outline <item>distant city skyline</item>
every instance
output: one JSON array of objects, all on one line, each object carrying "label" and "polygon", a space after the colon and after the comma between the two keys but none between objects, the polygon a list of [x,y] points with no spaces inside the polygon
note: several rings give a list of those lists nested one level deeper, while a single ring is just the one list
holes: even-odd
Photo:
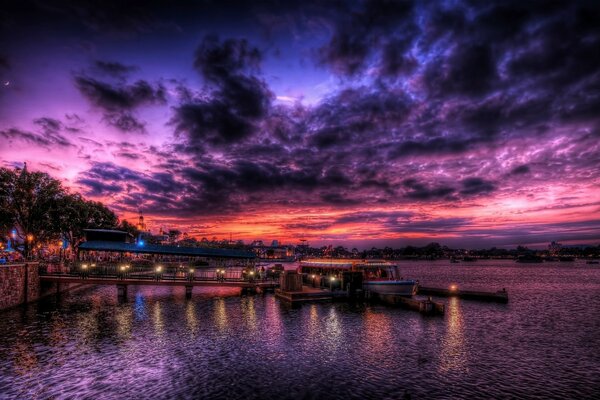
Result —
[{"label": "distant city skyline", "polygon": [[600,244],[600,56],[600,5],[590,2],[571,2],[555,6],[525,2],[490,4],[367,1],[363,2],[197,2],[191,3],[129,2],[95,5],[65,0],[44,2],[9,1],[0,6],[0,166],[45,171],[71,189],[106,204],[122,218],[134,223],[141,209],[151,230],[177,228],[199,238],[261,240],[297,244],[302,237],[314,246],[399,247],[437,242],[454,248],[526,247],[543,248],[553,241],[569,244]]}]

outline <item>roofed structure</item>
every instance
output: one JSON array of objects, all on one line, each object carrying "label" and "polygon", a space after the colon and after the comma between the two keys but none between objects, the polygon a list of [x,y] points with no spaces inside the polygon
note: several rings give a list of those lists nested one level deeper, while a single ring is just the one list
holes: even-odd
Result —
[{"label": "roofed structure", "polygon": [[134,243],[130,243],[109,241],[90,241],[82,243],[79,247],[79,251],[103,251],[124,253],[125,252],[143,254],[176,255],[180,256],[201,257],[214,257],[225,258],[248,259],[253,259],[257,257],[253,252],[231,249],[201,248],[202,247],[184,247],[156,245],[146,244],[142,246]]}]

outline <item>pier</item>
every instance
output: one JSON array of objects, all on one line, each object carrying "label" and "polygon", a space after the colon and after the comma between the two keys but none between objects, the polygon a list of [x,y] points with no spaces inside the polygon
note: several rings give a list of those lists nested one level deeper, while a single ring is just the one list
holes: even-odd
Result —
[{"label": "pier", "polygon": [[508,292],[504,289],[494,292],[462,290],[455,285],[451,285],[450,288],[438,288],[419,286],[418,289],[418,294],[443,297],[457,297],[462,299],[486,301],[504,303],[508,303]]},{"label": "pier", "polygon": [[186,288],[186,298],[191,298],[193,287],[201,286],[206,287],[231,287],[240,288],[245,292],[251,292],[273,290],[279,286],[279,282],[275,281],[229,280],[203,279],[173,278],[167,278],[157,279],[147,276],[133,276],[120,278],[116,276],[81,276],[65,274],[41,274],[39,278],[41,282],[51,282],[61,284],[69,283],[74,284],[113,285],[117,286],[117,292],[119,299],[123,299],[127,297],[127,289],[129,285],[162,286],[181,286]]}]

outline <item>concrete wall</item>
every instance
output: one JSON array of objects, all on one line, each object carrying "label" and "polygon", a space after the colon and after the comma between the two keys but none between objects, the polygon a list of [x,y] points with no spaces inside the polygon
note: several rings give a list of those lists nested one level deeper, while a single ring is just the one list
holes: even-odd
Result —
[{"label": "concrete wall", "polygon": [[37,300],[40,295],[40,283],[38,271],[38,263],[33,262],[13,264],[0,265],[0,310],[8,308],[28,302]]}]

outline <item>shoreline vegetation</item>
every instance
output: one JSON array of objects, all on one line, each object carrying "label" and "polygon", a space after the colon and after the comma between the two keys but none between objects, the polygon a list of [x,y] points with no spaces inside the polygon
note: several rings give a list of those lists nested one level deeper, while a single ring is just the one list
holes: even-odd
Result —
[{"label": "shoreline vegetation", "polygon": [[[100,202],[88,200],[78,193],[72,193],[57,180],[42,172],[29,172],[26,165],[22,168],[0,168],[0,251],[6,260],[17,258],[36,259],[52,258],[69,259],[84,240],[86,229],[117,229],[125,231],[136,237],[146,233],[124,220],[120,221],[114,212]],[[511,259],[523,262],[572,261],[577,258],[592,260],[600,258],[600,245],[563,246],[553,241],[545,250],[532,249],[522,246],[511,249],[500,248],[480,249],[455,249],[433,242],[421,247],[416,246],[373,248],[367,250],[349,249],[343,246],[310,247],[306,245],[285,245],[265,246],[261,241],[246,245],[243,241],[218,240],[215,236],[210,240],[203,238],[199,240],[174,229],[169,232],[166,242],[184,247],[206,247],[247,249],[256,251],[263,259],[275,261],[279,259],[274,248],[287,248],[292,259],[314,257],[364,259],[413,260],[435,260],[448,259],[454,262],[471,262],[481,259]],[[146,235],[144,239],[148,244],[164,244],[165,237]]]}]

